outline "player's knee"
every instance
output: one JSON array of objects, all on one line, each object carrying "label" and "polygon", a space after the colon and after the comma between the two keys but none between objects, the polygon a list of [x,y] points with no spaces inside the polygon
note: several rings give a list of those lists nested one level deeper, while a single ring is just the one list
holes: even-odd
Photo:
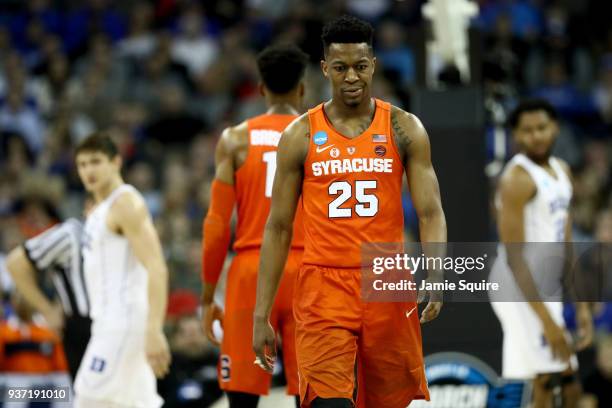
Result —
[{"label": "player's knee", "polygon": [[350,399],[342,398],[333,398],[325,399],[317,397],[313,401],[311,405],[312,408],[352,408],[353,405]]},{"label": "player's knee", "polygon": [[236,392],[228,392],[227,394],[229,402],[229,408],[257,408],[258,403],[260,396],[258,395],[246,393]]}]

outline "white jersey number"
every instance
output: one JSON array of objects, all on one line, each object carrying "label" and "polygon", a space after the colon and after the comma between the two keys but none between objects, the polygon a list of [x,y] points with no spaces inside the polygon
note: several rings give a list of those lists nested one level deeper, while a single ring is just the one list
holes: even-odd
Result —
[{"label": "white jersey number", "polygon": [[265,193],[265,197],[271,197],[274,178],[275,173],[277,165],[276,160],[276,151],[271,151],[263,153],[263,160],[266,164],[266,174]]},{"label": "white jersey number", "polygon": [[[365,190],[376,189],[377,185],[377,180],[357,180],[355,183],[355,198],[358,203],[354,206],[354,210],[357,215],[361,217],[373,217],[378,211],[378,197],[374,194],[367,194]],[[353,186],[347,181],[337,181],[329,185],[328,192],[331,195],[338,195],[335,199],[329,203],[328,210],[328,214],[329,218],[348,218],[352,217],[353,208],[339,208],[352,196]]]}]

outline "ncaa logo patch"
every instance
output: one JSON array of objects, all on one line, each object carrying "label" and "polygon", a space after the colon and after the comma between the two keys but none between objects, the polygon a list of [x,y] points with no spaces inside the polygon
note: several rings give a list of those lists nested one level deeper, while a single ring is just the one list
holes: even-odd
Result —
[{"label": "ncaa logo patch", "polygon": [[315,145],[319,146],[325,144],[328,140],[328,136],[326,132],[324,131],[319,131],[314,134],[313,139]]},{"label": "ncaa logo patch", "polygon": [[385,147],[381,145],[377,145],[374,149],[374,151],[376,155],[381,157],[385,155],[386,153],[386,149]]},{"label": "ncaa logo patch", "polygon": [[337,158],[340,154],[340,150],[337,148],[332,148],[330,151],[330,156],[333,158]]},{"label": "ncaa logo patch", "polygon": [[351,147],[347,147],[347,152],[349,155],[353,155],[355,153],[356,149],[354,146],[349,146]]},{"label": "ncaa logo patch", "polygon": [[231,358],[227,355],[220,355],[219,374],[222,382],[226,382],[230,381],[231,377]]}]

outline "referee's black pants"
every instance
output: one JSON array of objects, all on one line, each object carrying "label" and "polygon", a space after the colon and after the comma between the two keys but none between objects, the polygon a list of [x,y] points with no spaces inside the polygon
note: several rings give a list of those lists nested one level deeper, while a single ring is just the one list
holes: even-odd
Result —
[{"label": "referee's black pants", "polygon": [[68,365],[69,371],[72,381],[74,381],[80,364],[86,349],[90,337],[91,323],[91,319],[80,316],[66,316],[63,335],[63,345]]}]

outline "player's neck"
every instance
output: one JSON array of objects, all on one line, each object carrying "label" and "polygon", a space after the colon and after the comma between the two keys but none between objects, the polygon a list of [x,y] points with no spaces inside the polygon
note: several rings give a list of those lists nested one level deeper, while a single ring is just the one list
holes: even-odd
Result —
[{"label": "player's neck", "polygon": [[548,155],[544,157],[534,157],[530,155],[523,151],[522,153],[530,160],[537,165],[543,167],[550,167],[549,162],[550,164],[550,155]]},{"label": "player's neck", "polygon": [[299,112],[295,104],[289,101],[283,100],[278,100],[276,101],[269,101],[267,104],[268,108],[266,112],[268,114],[280,114],[293,115],[297,115]]},{"label": "player's neck", "polygon": [[339,99],[333,97],[330,101],[326,103],[324,107],[327,114],[330,118],[353,118],[362,116],[373,117],[376,103],[374,99],[368,96],[358,105],[352,106],[347,105]]},{"label": "player's neck", "polygon": [[115,177],[105,185],[100,187],[99,191],[94,192],[94,196],[96,203],[99,203],[106,199],[113,191],[124,183],[121,177]]}]

